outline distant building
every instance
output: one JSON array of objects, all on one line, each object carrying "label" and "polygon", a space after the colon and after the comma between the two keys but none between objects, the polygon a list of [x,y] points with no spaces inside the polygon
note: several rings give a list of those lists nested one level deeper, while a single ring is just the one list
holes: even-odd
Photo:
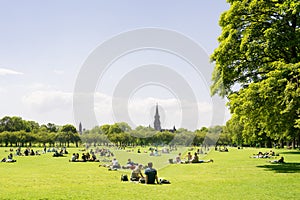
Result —
[{"label": "distant building", "polygon": [[154,119],[154,129],[161,132],[165,131],[174,132],[176,131],[176,128],[174,124],[173,129],[162,129],[161,126],[160,117],[158,108],[158,104],[156,104],[156,107]]},{"label": "distant building", "polygon": [[81,136],[83,132],[82,128],[82,125],[80,121],[79,126],[79,133]]}]

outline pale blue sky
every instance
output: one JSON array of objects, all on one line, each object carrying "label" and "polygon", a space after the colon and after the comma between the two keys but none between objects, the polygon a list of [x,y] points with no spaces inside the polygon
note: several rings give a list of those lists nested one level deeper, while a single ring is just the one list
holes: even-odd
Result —
[{"label": "pale blue sky", "polygon": [[[0,0],[0,103],[0,117],[8,115],[16,115],[28,120],[34,120],[43,123],[52,122],[58,124],[74,123],[72,103],[72,95],[76,78],[82,65],[92,51],[103,42],[112,37],[123,32],[146,27],[155,27],[172,30],[183,34],[197,42],[210,55],[218,45],[217,38],[221,32],[218,22],[221,13],[229,8],[225,0],[217,0],[163,1],[159,0],[145,1],[141,0],[123,1],[99,1],[49,0],[41,1],[37,0],[17,1],[12,0],[8,1]],[[97,116],[99,124],[114,122],[109,109],[104,109],[103,104],[95,109],[97,113],[102,113]],[[112,97],[104,90],[109,87],[103,87],[98,90],[100,99],[108,99]],[[151,115],[146,116],[148,117],[136,119],[136,123],[144,125],[151,124]],[[154,102],[165,98],[158,95],[146,96],[140,90],[139,94],[144,98],[153,98]],[[165,126],[170,126],[175,123],[178,127],[181,123],[172,118],[170,121],[166,120]],[[139,116],[138,109],[130,111],[130,116]],[[209,119],[202,121],[199,126],[209,125]],[[128,56],[128,60],[135,63],[134,56]],[[143,105],[143,99],[139,99],[138,103]],[[168,56],[162,56],[167,63]],[[124,59],[119,62],[131,62]],[[175,58],[171,63],[177,62]],[[118,70],[117,64],[114,70]],[[205,102],[201,102],[205,106]]]}]

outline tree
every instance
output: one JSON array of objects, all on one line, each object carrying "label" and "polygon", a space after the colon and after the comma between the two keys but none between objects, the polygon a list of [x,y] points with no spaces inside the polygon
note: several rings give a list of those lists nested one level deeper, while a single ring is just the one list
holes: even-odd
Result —
[{"label": "tree", "polygon": [[168,144],[174,139],[175,135],[175,133],[172,133],[168,131],[163,131],[161,132],[157,132],[154,136],[154,140],[156,144],[164,144],[164,145]]},{"label": "tree", "polygon": [[20,117],[12,116],[14,117],[4,116],[0,121],[0,132],[7,131],[13,132],[14,131],[27,130],[26,122]]},{"label": "tree", "polygon": [[251,142],[258,141],[261,143],[266,143],[268,147],[273,142],[280,140],[287,140],[292,137],[294,146],[298,137],[298,144],[300,139],[299,126],[299,118],[300,112],[299,107],[300,47],[299,49],[300,35],[300,2],[297,0],[288,0],[284,1],[278,0],[271,1],[245,0],[240,1],[236,0],[228,0],[231,6],[230,9],[221,15],[220,24],[222,28],[222,33],[219,39],[220,45],[214,52],[211,57],[212,61],[216,64],[212,77],[213,83],[211,87],[212,94],[217,94],[228,97],[231,114],[235,117],[234,121],[243,124],[243,136]]},{"label": "tree", "polygon": [[10,134],[11,136],[10,132],[6,131],[4,131],[0,133],[0,141],[5,143],[5,147],[7,147],[10,141]]},{"label": "tree", "polygon": [[63,125],[60,131],[62,132],[66,132],[77,133],[77,130],[76,129],[73,125],[69,124],[65,124],[67,125]]},{"label": "tree", "polygon": [[222,33],[219,39],[220,45],[214,52],[211,57],[212,60],[216,65],[212,76],[213,82],[211,89],[213,94],[219,93],[222,96],[230,94],[234,85],[239,84],[240,87],[245,88],[251,83],[260,81],[266,78],[266,74],[271,71],[277,66],[272,63],[280,61],[284,63],[298,63],[300,60],[300,48],[299,50],[300,34],[299,28],[300,22],[300,2],[297,0],[288,0],[284,1],[278,0],[269,1],[253,0],[228,0],[231,6],[229,10],[223,13],[219,23],[222,28]]},{"label": "tree", "polygon": [[234,145],[235,144],[241,146],[244,144],[245,140],[242,134],[243,129],[244,129],[242,124],[241,124],[236,116],[236,114],[234,114],[229,121],[226,122],[225,132],[230,135],[231,139]]},{"label": "tree", "polygon": [[[268,147],[274,141],[286,140],[290,138],[294,139],[299,138],[299,128],[297,128],[297,119],[299,119],[300,109],[300,88],[298,87],[300,76],[300,63],[298,64],[278,64],[277,69],[267,74],[267,78],[258,83],[252,83],[248,88],[242,89],[237,93],[229,96],[230,101],[229,105],[231,110],[234,115],[244,127],[243,135],[249,137],[255,132],[258,137],[268,139],[264,142],[269,142]],[[294,140],[292,145],[295,145]]]},{"label": "tree", "polygon": [[57,140],[58,138],[58,140],[61,144],[66,143],[67,143],[68,148],[70,143],[75,143],[77,148],[78,146],[78,142],[80,141],[80,137],[78,133],[77,132],[76,128],[73,125],[69,124],[65,124],[61,129],[58,134]]},{"label": "tree", "polygon": [[45,126],[44,124],[40,127],[45,127],[46,128],[48,132],[58,132],[58,128],[57,125],[56,125],[52,123],[47,123]]},{"label": "tree", "polygon": [[110,134],[109,133],[110,125],[109,124],[105,124],[101,126],[100,127],[101,132],[105,134],[106,135]]}]

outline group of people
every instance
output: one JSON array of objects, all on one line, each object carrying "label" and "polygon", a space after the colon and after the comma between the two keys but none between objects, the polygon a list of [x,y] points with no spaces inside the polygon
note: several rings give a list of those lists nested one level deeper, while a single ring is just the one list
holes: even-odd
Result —
[{"label": "group of people", "polygon": [[261,152],[261,151],[256,154],[255,154],[252,156],[249,157],[254,158],[273,158],[271,157],[275,156],[275,152],[271,150],[268,152],[264,152],[266,153]]},{"label": "group of people", "polygon": [[170,159],[172,163],[182,164],[183,163],[208,163],[213,162],[213,159],[206,160],[200,159],[199,158],[198,154],[196,151],[193,156],[192,156],[191,152],[188,152],[187,156],[186,154],[186,159],[185,161],[181,159],[181,153],[178,154],[175,158],[175,162],[173,162],[173,159]]},{"label": "group of people", "polygon": [[[102,165],[99,165],[99,167],[101,166],[106,167],[110,170],[117,170],[122,168],[124,169],[131,169],[130,181],[149,184],[159,183],[159,181],[157,175],[157,170],[153,168],[153,163],[151,162],[150,161],[147,165],[147,167],[145,167],[141,164],[136,163],[134,162],[129,158],[126,164],[127,165],[121,166],[120,164],[116,158],[113,158],[111,162],[111,164],[107,165],[106,164]],[[143,174],[142,170],[145,169],[144,174]]]},{"label": "group of people", "polygon": [[281,164],[279,163],[285,163],[284,158],[285,157],[281,157],[278,159],[276,159],[276,156],[279,156],[279,154],[275,154],[275,152],[271,150],[268,152],[264,152],[266,153],[261,152],[261,151],[256,154],[252,154],[254,155],[249,157],[252,158],[274,158],[275,156],[275,160],[270,160],[266,162],[275,163]]},{"label": "group of people", "polygon": [[147,165],[147,167],[144,172],[144,176],[142,172],[143,166],[142,164],[137,165],[133,170],[132,170],[130,178],[131,181],[136,182],[148,184],[155,184],[155,183],[159,184],[158,175],[157,176],[157,171],[154,167],[153,169],[153,163],[151,162],[150,161]]},{"label": "group of people", "polygon": [[117,170],[122,168],[125,169],[135,169],[136,166],[138,166],[138,163],[133,162],[130,158],[128,160],[126,164],[127,165],[121,166],[119,162],[116,158],[113,158],[110,164],[105,164],[99,165],[99,167],[101,166],[106,167],[110,170]]},{"label": "group of people", "polygon": [[25,149],[23,153],[21,151],[21,147],[18,147],[16,150],[16,155],[19,156],[31,156],[40,155],[39,151],[34,151],[33,149],[29,148],[29,147]]},{"label": "group of people", "polygon": [[99,162],[99,161],[96,156],[94,152],[91,152],[91,154],[89,153],[82,153],[81,160],[79,154],[80,153],[73,153],[71,159],[68,161],[73,162],[89,162],[87,161],[94,162]]},{"label": "group of people", "polygon": [[[114,155],[114,153],[109,149],[104,148],[100,149],[97,148],[95,152],[96,154],[99,153],[101,157],[102,156],[109,157],[113,157]],[[91,151],[93,151],[92,148]]]}]

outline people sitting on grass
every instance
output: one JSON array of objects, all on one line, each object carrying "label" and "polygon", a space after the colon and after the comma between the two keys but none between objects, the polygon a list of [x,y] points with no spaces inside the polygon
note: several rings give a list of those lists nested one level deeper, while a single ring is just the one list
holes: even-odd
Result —
[{"label": "people sitting on grass", "polygon": [[112,162],[111,169],[115,170],[116,169],[120,169],[121,167],[117,159],[115,158],[113,158]]},{"label": "people sitting on grass", "polygon": [[112,160],[110,165],[106,164],[102,164],[102,166],[100,163],[99,167],[104,166],[102,167],[107,167],[109,171],[110,170],[117,170],[121,168],[121,166],[116,158],[112,158],[114,159]]},{"label": "people sitting on grass", "polygon": [[113,152],[112,152],[108,149],[101,148],[103,149],[99,150],[100,154],[100,156],[110,157],[114,156]]},{"label": "people sitting on grass", "polygon": [[175,162],[178,164],[183,163],[183,161],[181,159],[181,153],[179,153],[175,158]]},{"label": "people sitting on grass", "polygon": [[53,157],[63,157],[63,154],[59,152],[58,153],[57,149],[53,155]]},{"label": "people sitting on grass", "polygon": [[148,155],[153,156],[160,156],[159,152],[157,148],[153,149],[154,148],[149,148],[150,152],[150,154]]},{"label": "people sitting on grass", "polygon": [[18,147],[16,150],[16,155],[18,156],[22,156],[21,149],[21,147]]},{"label": "people sitting on grass", "polygon": [[72,162],[76,162],[77,161],[76,156],[75,152],[74,154],[73,152],[71,159],[68,161]]},{"label": "people sitting on grass", "polygon": [[262,153],[261,151],[257,153],[259,154],[253,154],[255,155],[249,157],[253,158],[273,158],[271,157],[275,156],[275,152],[271,150],[268,152]]},{"label": "people sitting on grass", "polygon": [[8,156],[7,160],[5,161],[8,162],[15,162],[17,161],[13,159],[13,154],[11,152]]},{"label": "people sitting on grass", "polygon": [[142,173],[142,170],[143,166],[144,165],[140,164],[136,166],[135,169],[132,170],[130,180],[133,181],[137,181],[137,182],[141,180],[139,179],[144,179],[144,177]]},{"label": "people sitting on grass", "polygon": [[127,164],[126,162],[126,166],[123,166],[124,169],[135,169],[137,165],[137,163],[134,163],[129,157]]},{"label": "people sitting on grass", "polygon": [[86,159],[89,161],[91,157],[90,153],[86,153]]},{"label": "people sitting on grass", "polygon": [[87,161],[87,157],[86,157],[85,153],[82,153],[81,160],[82,162],[86,162]]},{"label": "people sitting on grass", "polygon": [[284,161],[284,157],[279,158],[281,159],[269,161],[271,163],[279,163],[277,164],[282,163],[286,163]]},{"label": "people sitting on grass", "polygon": [[186,154],[187,160],[186,159],[185,163],[190,163],[192,159],[192,157],[191,152],[188,152],[187,156]]},{"label": "people sitting on grass", "polygon": [[[191,160],[184,162],[187,163],[208,163],[213,162],[213,159],[205,160],[199,159],[197,152],[195,152],[193,157],[191,158],[193,159],[189,159]],[[190,155],[189,153],[188,155]]]},{"label": "people sitting on grass", "polygon": [[33,149],[30,150],[30,155],[33,156],[35,155],[35,153]]},{"label": "people sitting on grass", "polygon": [[17,161],[13,159],[13,155],[11,152],[6,159],[6,157],[1,160],[1,162],[7,162],[8,163],[15,162]]},{"label": "people sitting on grass", "polygon": [[24,152],[24,155],[27,156],[28,156],[30,152],[28,148],[26,148]]},{"label": "people sitting on grass", "polygon": [[[83,153],[82,154],[81,159],[79,159],[79,153],[73,153],[71,159],[68,161],[73,162],[89,162],[87,161],[92,162],[99,162],[99,161],[96,157],[95,153],[93,152],[91,156],[88,152],[87,154]],[[88,156],[86,155],[89,154]]]},{"label": "people sitting on grass", "polygon": [[219,149],[220,152],[228,152],[228,149],[225,145],[223,149]]},{"label": "people sitting on grass", "polygon": [[98,161],[94,152],[91,152],[91,156],[89,160],[90,161],[95,161],[93,162],[99,161],[99,159]]},{"label": "people sitting on grass", "polygon": [[197,152],[195,152],[193,157],[192,160],[189,161],[192,163],[198,163],[199,162],[199,158]]},{"label": "people sitting on grass", "polygon": [[148,166],[145,170],[144,175],[145,173],[145,184],[155,184],[155,181],[158,185],[159,183],[159,182],[157,174],[157,170],[153,168],[153,164],[154,163],[150,162],[149,161]]}]

